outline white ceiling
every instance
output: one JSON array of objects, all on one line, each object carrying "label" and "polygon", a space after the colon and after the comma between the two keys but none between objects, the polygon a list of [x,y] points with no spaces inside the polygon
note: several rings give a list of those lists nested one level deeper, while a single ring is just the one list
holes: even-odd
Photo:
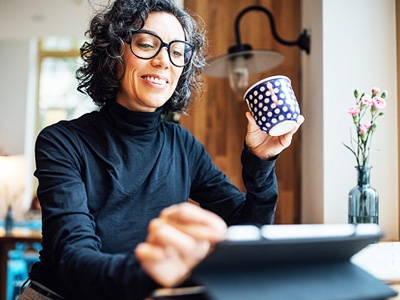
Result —
[{"label": "white ceiling", "polygon": [[24,39],[33,36],[39,37],[52,35],[61,36],[72,36],[77,37],[82,36],[87,29],[88,23],[95,10],[101,9],[104,4],[108,3],[108,0],[0,0],[0,39]]},{"label": "white ceiling", "polygon": [[[82,37],[87,29],[89,21],[94,12],[102,8],[113,0],[0,0],[0,39],[25,39],[34,36],[38,37],[47,36],[63,36]],[[178,5],[183,6],[183,0],[174,0]]]}]

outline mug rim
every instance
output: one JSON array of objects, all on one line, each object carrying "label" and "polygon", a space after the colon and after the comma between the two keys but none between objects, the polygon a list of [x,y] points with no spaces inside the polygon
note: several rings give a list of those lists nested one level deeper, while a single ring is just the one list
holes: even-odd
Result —
[{"label": "mug rim", "polygon": [[260,80],[255,83],[250,87],[248,88],[244,94],[244,100],[246,100],[246,95],[256,86],[263,83],[263,82],[271,80],[276,78],[287,79],[291,84],[291,79],[284,75],[273,75]]}]

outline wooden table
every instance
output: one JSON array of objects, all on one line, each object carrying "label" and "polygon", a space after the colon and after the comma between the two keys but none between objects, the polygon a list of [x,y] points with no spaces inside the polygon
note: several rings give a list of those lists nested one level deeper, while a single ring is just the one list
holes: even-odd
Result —
[{"label": "wooden table", "polygon": [[12,235],[8,236],[5,235],[4,228],[0,228],[0,300],[6,300],[7,276],[7,271],[8,251],[14,249],[16,241],[17,242],[36,243],[40,243],[42,239],[42,235],[40,230],[32,230],[28,228],[17,227],[12,230]]}]

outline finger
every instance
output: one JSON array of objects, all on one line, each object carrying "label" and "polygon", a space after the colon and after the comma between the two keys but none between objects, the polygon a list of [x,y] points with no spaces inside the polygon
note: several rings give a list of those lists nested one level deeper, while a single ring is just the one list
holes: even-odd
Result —
[{"label": "finger", "polygon": [[161,247],[148,243],[141,243],[139,244],[138,244],[135,250],[135,254],[139,259],[144,261],[153,262],[160,261],[166,259],[167,256],[165,252]]},{"label": "finger", "polygon": [[140,243],[135,250],[135,254],[142,267],[150,277],[151,277],[162,286],[171,287],[176,285],[187,277],[188,274],[195,264],[189,264],[183,260],[175,253],[171,247],[163,248],[159,246],[148,243]]},{"label": "finger", "polygon": [[258,130],[259,127],[258,126],[256,123],[256,122],[252,115],[248,110],[245,114],[246,117],[248,121],[249,131],[250,132],[252,132]]},{"label": "finger", "polygon": [[179,257],[191,265],[198,262],[201,259],[207,254],[211,246],[211,242],[207,240],[198,240],[194,237],[182,231],[160,219],[155,219],[150,224],[147,242],[151,244],[170,251],[170,253],[165,253],[166,257],[164,258]]},{"label": "finger", "polygon": [[163,210],[160,215],[160,218],[169,224],[197,239],[202,240],[208,240],[211,242],[215,242],[224,238],[227,230],[227,225],[219,216],[196,205],[188,203],[183,203],[171,206]]},{"label": "finger", "polygon": [[200,241],[207,241],[211,244],[214,244],[224,239],[225,237],[225,233],[219,232],[207,226],[206,226],[199,224],[187,224],[177,223],[179,224],[174,224],[174,227],[180,231],[194,238],[195,240]]}]

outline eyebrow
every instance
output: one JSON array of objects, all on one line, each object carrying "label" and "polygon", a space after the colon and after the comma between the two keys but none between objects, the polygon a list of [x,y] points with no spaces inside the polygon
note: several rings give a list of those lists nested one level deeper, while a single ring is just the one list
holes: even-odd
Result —
[{"label": "eyebrow", "polygon": [[[144,27],[139,30],[134,30],[133,32],[141,31],[141,30],[146,32],[151,33],[159,37],[163,40],[163,38],[157,33],[151,30],[145,29]],[[172,42],[173,41],[183,41],[187,42],[186,37],[185,35],[183,39],[179,38],[172,38],[168,43]]]}]

